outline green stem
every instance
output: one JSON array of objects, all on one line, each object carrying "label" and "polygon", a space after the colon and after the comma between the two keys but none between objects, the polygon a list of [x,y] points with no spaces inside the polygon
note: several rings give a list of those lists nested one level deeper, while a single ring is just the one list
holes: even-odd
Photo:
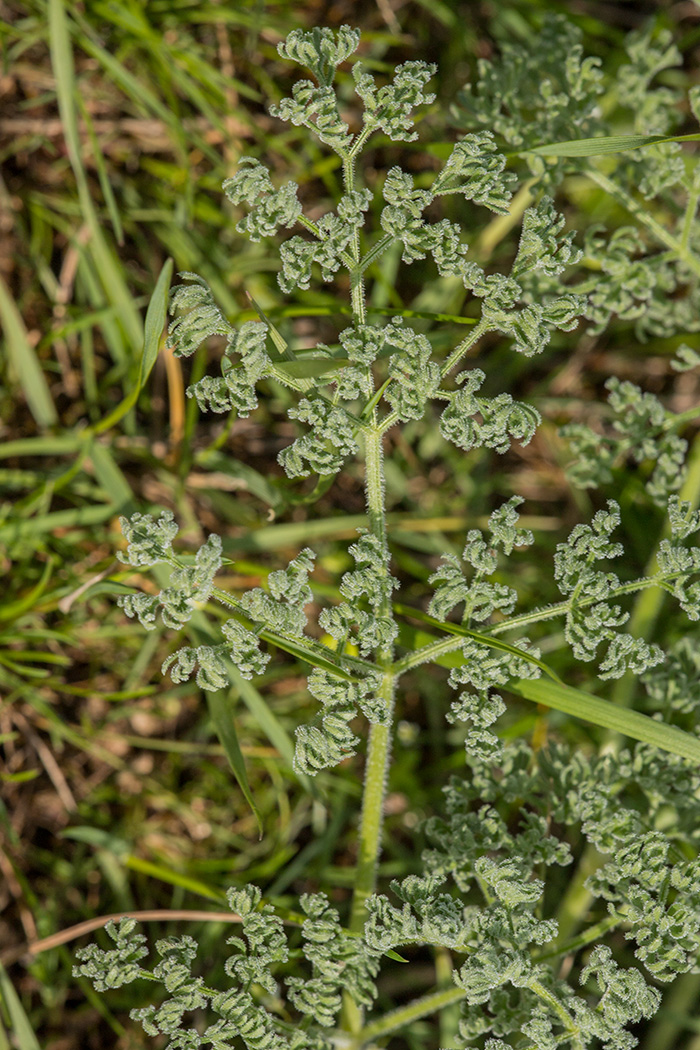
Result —
[{"label": "green stem", "polygon": [[682,238],[680,240],[664,227],[652,216],[644,205],[638,202],[622,188],[601,172],[594,168],[589,168],[585,171],[589,178],[608,193],[624,207],[663,244],[677,255],[696,276],[700,276],[700,260],[693,255]]},{"label": "green stem", "polygon": [[589,927],[576,937],[563,943],[558,943],[549,951],[533,955],[533,962],[541,963],[558,957],[572,954],[588,944],[601,939],[607,932],[620,924],[626,918],[618,912]]},{"label": "green stem", "polygon": [[[357,867],[349,927],[352,932],[361,932],[366,917],[365,902],[375,889],[377,868],[381,845],[384,800],[390,751],[395,676],[392,670],[393,654],[392,646],[378,652],[377,663],[384,673],[378,696],[384,701],[387,712],[385,723],[371,725],[368,747],[360,824]],[[366,488],[370,529],[384,546],[386,542],[386,521],[384,504],[381,432],[376,429],[365,437],[366,461]],[[391,607],[388,598],[378,612],[381,617],[391,617]]]},{"label": "green stem", "polygon": [[[590,596],[573,603],[568,600],[510,618],[494,625],[486,625],[478,632],[485,636],[494,637],[509,631],[560,616],[575,608],[581,609],[596,603],[599,598]],[[410,653],[394,664],[393,671],[398,676],[402,675],[412,668],[436,659],[458,649],[463,643],[463,635],[454,634],[447,638],[441,638]],[[661,575],[646,577],[621,585],[610,592],[609,599],[648,589],[647,593],[658,594],[661,599],[664,592],[663,584],[673,582],[677,577],[687,575],[689,570],[685,569]],[[416,610],[418,617],[422,620],[429,619]]]},{"label": "green stem", "polygon": [[368,139],[376,127],[375,122],[365,124],[362,130],[355,139],[352,146],[344,160],[353,163],[354,159],[361,150]]},{"label": "green stem", "polygon": [[681,235],[680,244],[684,250],[688,251],[693,224],[697,210],[698,202],[700,198],[700,192],[694,191],[689,194]]},{"label": "green stem", "polygon": [[552,1011],[556,1013],[570,1034],[574,1035],[578,1035],[578,1029],[575,1020],[558,999],[535,978],[531,978],[527,983],[527,987],[544,1002],[549,1006]]},{"label": "green stem", "polygon": [[[366,901],[375,890],[381,842],[385,795],[390,754],[395,678],[391,670],[394,654],[390,644],[377,653],[377,667],[384,672],[378,695],[384,703],[386,713],[384,722],[372,724],[368,742],[358,840],[358,850],[349,926],[350,932],[361,933],[366,917]],[[364,433],[365,453],[365,486],[369,527],[372,534],[379,540],[382,550],[387,550],[387,531],[384,492],[382,432],[378,424],[376,406],[370,413]],[[366,314],[363,278],[360,263],[360,236],[357,228],[350,249],[354,264],[350,271],[351,301],[354,324],[365,324]],[[346,992],[343,998],[343,1027],[354,1034],[361,1029],[363,1018],[362,1011]],[[343,162],[343,173],[346,193],[352,192],[354,185],[354,158],[372,129],[366,127]],[[387,594],[376,613],[381,618],[392,618],[391,602]],[[389,575],[389,565],[384,564],[384,573]]]},{"label": "green stem", "polygon": [[[360,239],[359,228],[356,226],[350,248],[353,264],[350,269],[351,295],[351,304],[355,323],[359,325],[366,324],[366,312],[362,271],[360,267]],[[354,188],[354,160],[355,154],[353,150],[343,161],[343,174],[346,194],[350,194]],[[358,142],[362,139],[360,135]]]},{"label": "green stem", "polygon": [[369,250],[361,261],[361,268],[362,272],[366,271],[383,253],[395,240],[394,235],[387,234],[378,240]]},{"label": "green stem", "polygon": [[695,421],[700,415],[700,406],[696,406],[683,412],[675,414],[664,424],[662,428],[664,432],[671,432],[685,425],[685,423]]},{"label": "green stem", "polygon": [[393,1032],[398,1030],[419,1019],[436,1013],[444,1008],[465,998],[466,994],[465,990],[456,986],[451,988],[434,992],[412,1001],[407,1005],[390,1012],[378,1020],[361,1029],[353,1043],[353,1047],[359,1050],[364,1044],[375,1041]]},{"label": "green stem", "polygon": [[441,367],[441,377],[445,378],[454,367],[458,364],[461,359],[481,337],[488,329],[488,324],[482,320],[476,326],[470,333],[453,351]]}]

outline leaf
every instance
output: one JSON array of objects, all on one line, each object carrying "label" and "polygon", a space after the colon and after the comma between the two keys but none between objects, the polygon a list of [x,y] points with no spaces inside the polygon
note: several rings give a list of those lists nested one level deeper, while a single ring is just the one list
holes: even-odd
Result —
[{"label": "leaf", "polygon": [[107,209],[115,238],[121,248],[124,244],[124,234],[118,207],[114,195],[103,153],[90,116],[82,96],[78,93],[77,100],[81,116],[87,129],[91,147],[92,154],[95,164],[102,193]]},{"label": "leaf", "polygon": [[274,344],[280,355],[288,360],[294,360],[293,355],[286,341],[279,332],[250,293],[246,292],[247,297],[252,304],[255,311],[262,322],[267,326]]},{"label": "leaf", "polygon": [[484,633],[478,632],[453,623],[440,620],[412,607],[394,603],[393,607],[395,612],[408,616],[452,634],[471,638],[488,647],[512,654],[537,666],[546,674],[556,682],[560,683],[561,679],[547,664],[525,650]]},{"label": "leaf", "polygon": [[49,0],[48,10],[51,62],[56,82],[57,97],[66,145],[70,161],[78,182],[85,182],[85,173],[82,167],[80,141],[74,101],[75,73],[69,27],[63,0]]},{"label": "leaf", "polygon": [[[260,637],[300,660],[318,668],[325,670],[331,674],[350,682],[356,683],[362,680],[355,677],[339,663],[331,659],[326,659],[319,650],[323,649],[321,645],[307,640],[307,644],[298,643],[286,637],[282,637],[270,631],[260,630]],[[375,666],[358,658],[345,655],[343,659],[348,664],[357,666],[361,670],[373,670]]]},{"label": "leaf", "polygon": [[[141,320],[125,281],[122,269],[103,234],[100,220],[93,202],[85,169],[83,164],[75,101],[76,89],[70,23],[66,10],[65,0],[49,0],[48,17],[51,63],[56,83],[56,94],[68,155],[75,178],[84,222],[91,234],[87,245],[82,245],[79,239],[75,242],[90,271],[90,276],[97,275],[107,298],[117,309],[118,321],[126,337],[127,346],[138,347],[142,338]],[[120,361],[127,359],[126,352],[112,347]]]},{"label": "leaf", "polygon": [[0,621],[10,621],[16,619],[24,613],[34,607],[48,585],[54,565],[53,559],[49,558],[44,566],[40,580],[22,597],[4,605],[0,604]]},{"label": "leaf", "polygon": [[58,419],[47,381],[34,348],[29,340],[27,330],[17,307],[4,282],[0,279],[0,321],[4,330],[7,358],[21,386],[30,411],[39,426],[47,427],[55,424]]},{"label": "leaf", "polygon": [[140,593],[139,588],[126,585],[111,579],[106,579],[99,582],[92,584],[76,596],[75,600],[81,602],[88,602],[92,599],[101,595],[107,595],[112,596],[119,595]]},{"label": "leaf", "polygon": [[128,514],[136,509],[131,489],[123,473],[115,461],[109,448],[93,440],[88,447],[88,452],[95,475],[105,495],[111,502],[114,509]]},{"label": "leaf", "polygon": [[579,718],[604,728],[612,730],[642,742],[654,745],[670,753],[683,757],[700,764],[700,739],[675,727],[630,710],[566,685],[554,682],[526,680],[517,680],[509,683],[507,687],[510,691],[526,699]]},{"label": "leaf", "polygon": [[129,843],[112,832],[87,825],[81,825],[65,829],[59,833],[59,837],[65,838],[84,843],[96,849],[105,850],[121,860],[129,856],[130,850]]},{"label": "leaf", "polygon": [[144,347],[139,370],[139,389],[143,386],[151,371],[157,358],[160,347],[160,343],[167,316],[168,296],[173,266],[173,261],[170,257],[163,265],[156,283],[146,314],[144,329]]},{"label": "leaf", "polygon": [[598,136],[591,138],[569,140],[547,144],[520,151],[516,155],[532,154],[549,156],[576,157],[593,156],[619,152],[667,142],[700,141],[700,132],[691,134],[671,136],[655,135],[636,135]]},{"label": "leaf", "polygon": [[[240,696],[253,716],[256,723],[265,734],[270,742],[277,750],[289,768],[293,770],[294,748],[294,743],[284,727],[272,710],[269,704],[251,682],[243,678],[231,660],[227,661],[230,678]],[[297,778],[309,792],[313,792],[314,784],[307,776],[295,772]]]},{"label": "leaf", "polygon": [[259,832],[259,838],[262,839],[263,831],[261,817],[250,790],[245,763],[238,740],[233,715],[233,693],[231,689],[223,689],[206,692],[208,708],[212,722],[238,784],[255,817]]},{"label": "leaf", "polygon": [[143,387],[156,361],[167,316],[168,296],[173,270],[173,261],[170,257],[162,267],[147,309],[144,328],[144,343],[139,368],[138,380],[136,385],[116,408],[93,428],[93,433],[101,433],[109,429],[125,415],[134,406]]},{"label": "leaf", "polygon": [[41,1050],[40,1046],[28,1017],[4,967],[0,963],[0,998],[3,1002],[12,1027],[12,1031],[15,1038],[14,1045],[20,1050]]},{"label": "leaf", "polygon": [[221,902],[225,901],[225,895],[217,888],[213,887],[199,879],[190,876],[159,863],[155,863],[131,854],[124,859],[125,866],[130,869],[160,880],[168,885],[177,886],[211,900]]},{"label": "leaf", "polygon": [[0,543],[14,543],[20,540],[26,540],[62,529],[77,527],[90,527],[102,523],[114,515],[115,507],[113,503],[83,506],[49,513],[32,518],[22,519],[15,517],[0,525]]}]

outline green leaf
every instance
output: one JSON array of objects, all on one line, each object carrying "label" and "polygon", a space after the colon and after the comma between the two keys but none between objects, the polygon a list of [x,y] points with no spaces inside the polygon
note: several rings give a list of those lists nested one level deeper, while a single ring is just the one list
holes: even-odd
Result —
[{"label": "green leaf", "polygon": [[14,1045],[20,1050],[41,1050],[40,1046],[28,1017],[4,967],[0,963],[0,998],[3,1002],[12,1027],[14,1038]]},{"label": "green leaf", "polygon": [[700,739],[675,727],[614,704],[577,689],[559,683],[536,680],[517,680],[509,683],[508,689],[521,697],[614,731],[645,743],[651,744],[678,756],[700,763]]},{"label": "green leaf", "polygon": [[32,518],[24,519],[15,518],[9,520],[0,526],[0,543],[14,543],[21,539],[25,540],[58,530],[79,527],[91,527],[104,522],[114,515],[115,507],[113,503],[108,504],[83,506],[49,513]]},{"label": "green leaf", "polygon": [[259,318],[268,328],[271,337],[281,357],[285,358],[288,360],[294,360],[293,355],[286,341],[282,336],[250,293],[246,292],[247,297],[252,304],[255,311]]},{"label": "green leaf", "polygon": [[690,141],[700,141],[700,132],[691,134],[671,136],[653,135],[646,136],[638,135],[598,136],[591,138],[570,140],[546,144],[521,151],[514,155],[534,154],[550,156],[573,157],[593,156],[626,151],[660,143]]},{"label": "green leaf", "polygon": [[37,584],[22,597],[5,605],[0,605],[0,621],[10,621],[16,619],[25,612],[33,608],[47,587],[54,564],[53,558],[49,558],[45,564],[41,577]]},{"label": "green leaf", "polygon": [[260,814],[253,798],[247,776],[245,764],[238,740],[233,714],[234,709],[233,692],[230,688],[206,692],[208,708],[212,722],[238,784],[255,817],[259,832],[259,838],[262,838],[263,830]]},{"label": "green leaf", "polygon": [[156,361],[167,316],[168,296],[173,270],[173,260],[169,258],[162,267],[147,309],[144,328],[144,343],[140,362],[138,380],[136,385],[116,408],[93,428],[93,433],[101,433],[109,429],[125,415],[135,404]]},{"label": "green leaf", "polygon": [[546,674],[556,682],[560,683],[561,679],[548,665],[527,651],[486,634],[472,630],[457,624],[440,620],[412,607],[402,605],[398,603],[393,603],[394,611],[401,615],[406,615],[454,635],[471,638],[488,647],[512,654],[537,666]]},{"label": "green leaf", "polygon": [[83,591],[76,595],[75,601],[81,602],[87,602],[96,597],[103,595],[113,596],[118,595],[139,593],[139,588],[123,584],[115,580],[108,578],[91,585]]},{"label": "green leaf", "polygon": [[239,673],[232,661],[227,661],[230,678],[236,690],[252,714],[257,724],[263,731],[272,745],[278,750],[281,756],[290,769],[293,767],[294,745],[291,738],[269,706],[267,702],[253,684]]},{"label": "green leaf", "polygon": [[114,856],[122,859],[128,857],[130,852],[130,846],[128,842],[110,831],[86,825],[81,825],[68,828],[59,833],[59,837],[65,838],[84,843],[96,849],[106,850]]},{"label": "green leaf", "polygon": [[[139,347],[142,337],[141,320],[125,281],[122,267],[104,236],[100,219],[93,202],[83,162],[75,101],[77,95],[71,36],[71,22],[67,14],[65,0],[49,0],[48,17],[51,63],[55,78],[57,99],[68,155],[75,178],[83,217],[90,232],[89,242],[83,247],[79,241],[75,242],[91,273],[96,273],[108,301],[118,308],[117,316],[127,340],[127,346]],[[116,355],[126,360],[126,353],[115,348]]]},{"label": "green leaf", "polygon": [[199,879],[184,874],[162,864],[152,862],[131,854],[124,859],[125,866],[130,869],[160,880],[168,885],[177,886],[187,890],[205,898],[220,902],[225,902],[225,896],[219,889],[211,886]]},{"label": "green leaf", "polygon": [[106,496],[111,502],[115,510],[120,510],[127,514],[134,511],[136,507],[131,489],[123,473],[117,464],[109,448],[93,439],[88,448],[88,453],[91,460],[94,472]]},{"label": "green leaf", "polygon": [[77,100],[81,116],[87,129],[91,148],[92,156],[94,160],[103,197],[105,202],[116,241],[120,246],[124,246],[124,234],[118,207],[114,195],[103,153],[87,108],[81,96],[78,92]]},{"label": "green leaf", "polygon": [[[305,645],[266,630],[260,630],[260,637],[303,662],[327,671],[332,674],[347,681],[355,683],[361,680],[355,677],[338,662],[330,658],[325,658],[322,654],[323,646],[319,643],[313,643],[308,639]],[[346,655],[342,658],[346,664],[356,666],[361,670],[369,669],[373,670],[375,665],[356,657],[350,657]]]},{"label": "green leaf", "polygon": [[7,358],[15,374],[24,394],[30,411],[39,426],[46,427],[56,424],[58,418],[45,376],[34,348],[29,340],[27,331],[18,309],[3,280],[0,277],[0,321],[4,330]]}]

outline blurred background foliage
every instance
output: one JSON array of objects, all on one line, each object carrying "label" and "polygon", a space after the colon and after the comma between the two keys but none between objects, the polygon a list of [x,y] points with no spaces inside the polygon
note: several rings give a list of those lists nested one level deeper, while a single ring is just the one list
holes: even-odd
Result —
[{"label": "blurred background foliage", "polygon": [[[113,581],[134,580],[115,559],[121,513],[170,506],[194,545],[213,530],[223,535],[232,589],[253,586],[309,542],[319,550],[318,599],[331,597],[364,508],[360,474],[351,467],[318,500],[285,481],[275,457],[295,432],[282,418],[288,394],[275,386],[250,419],[202,418],[183,392],[218,356],[214,345],[183,364],[163,350],[134,407],[123,405],[137,383],[146,304],[166,258],[205,277],[232,321],[251,318],[250,293],[295,347],[336,342],[344,286],[283,298],[275,280],[278,261],[272,244],[251,245],[240,236],[219,188],[244,153],[265,157],[277,176],[298,181],[306,208],[323,212],[340,176],[335,162],[299,129],[280,126],[266,107],[287,93],[295,71],[277,56],[276,43],[296,26],[356,24],[363,29],[363,60],[379,74],[412,57],[437,62],[437,101],[420,119],[418,144],[384,144],[369,154],[363,174],[368,184],[395,162],[419,173],[437,167],[429,148],[456,136],[448,104],[474,74],[476,59],[496,56],[502,42],[536,44],[545,13],[566,13],[582,30],[586,53],[600,56],[608,76],[622,63],[625,34],[651,22],[672,32],[684,66],[662,75],[662,82],[684,90],[697,81],[700,9],[694,2],[377,0],[373,2],[199,2],[195,0],[0,0],[0,323],[4,338],[0,385],[0,564],[5,582],[0,600],[0,992],[0,1049],[92,1050],[143,1045],[117,992],[105,1003],[71,974],[73,942],[31,956],[26,945],[85,920],[124,909],[199,909],[220,906],[227,885],[250,879],[275,899],[324,885],[342,904],[352,877],[355,814],[362,784],[357,760],[317,777],[312,794],[290,770],[293,727],[315,714],[300,667],[278,655],[262,679],[226,693],[264,829],[261,840],[196,685],[164,682],[159,666],[174,644],[170,632],[145,633],[116,609]],[[524,524],[536,529],[544,560],[571,525],[593,509],[590,494],[567,480],[560,423],[592,420],[610,374],[637,382],[679,412],[697,402],[697,377],[672,372],[669,362],[680,338],[637,340],[631,322],[617,321],[601,335],[557,336],[541,357],[525,360],[493,337],[479,356],[491,393],[506,390],[537,405],[546,421],[531,444],[500,457],[483,449],[467,455],[443,443],[430,419],[390,432],[386,474],[392,545],[406,603],[420,604],[439,553],[461,551],[465,532],[514,492],[526,497]],[[441,785],[463,762],[459,728],[445,725],[444,675],[417,670],[402,701],[381,877],[417,869],[416,824],[439,806]],[[419,263],[408,270],[391,251],[372,274],[372,309],[460,313],[465,292]],[[623,505],[630,573],[644,565],[660,529],[660,512],[641,498],[634,465],[617,470],[611,492]],[[498,267],[513,254],[518,228],[456,201],[445,214],[464,223],[477,262]],[[630,221],[618,204],[569,174],[557,197],[572,229]],[[562,733],[585,746],[594,730],[514,702],[502,723],[506,735]],[[548,601],[536,562],[520,554],[511,568],[524,601]],[[212,961],[226,929],[213,922],[189,926]],[[456,326],[416,320],[439,352],[453,340]],[[436,965],[427,951],[408,968],[413,986]],[[424,1046],[425,1026],[417,1025],[410,1043]],[[673,1037],[687,1032],[687,1002]],[[566,672],[566,653],[555,652],[551,663]],[[530,172],[513,158],[524,184]]]}]

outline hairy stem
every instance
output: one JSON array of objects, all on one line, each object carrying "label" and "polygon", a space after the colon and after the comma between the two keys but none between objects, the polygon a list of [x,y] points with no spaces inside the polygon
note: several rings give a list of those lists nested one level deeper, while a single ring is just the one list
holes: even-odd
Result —
[{"label": "hairy stem", "polygon": [[[352,932],[359,933],[364,928],[366,900],[375,890],[381,843],[384,803],[390,752],[395,677],[391,671],[393,660],[393,646],[387,646],[377,653],[377,664],[384,672],[378,696],[384,701],[386,713],[383,723],[371,725],[368,743],[359,830],[358,852],[349,927]],[[384,489],[382,432],[377,423],[377,410],[375,406],[371,412],[365,432],[365,487],[369,528],[385,550],[387,534]],[[363,278],[360,263],[360,237],[357,229],[350,249],[355,264],[350,273],[353,319],[356,325],[365,324],[366,314]],[[357,1032],[362,1026],[362,1010],[345,994],[343,1005],[343,1024],[347,1031]],[[350,156],[343,160],[343,172],[346,194],[354,190],[354,158],[363,140],[361,134]],[[392,617],[391,603],[387,596],[377,612],[380,617]],[[389,565],[385,562],[384,572],[389,575]]]},{"label": "hairy stem", "polygon": [[441,378],[446,377],[464,356],[488,329],[487,323],[483,321],[479,322],[466,338],[459,343],[441,367]]},{"label": "hairy stem", "polygon": [[696,276],[700,276],[700,260],[691,253],[687,244],[677,238],[657,221],[648,211],[648,207],[637,201],[612,180],[595,168],[590,168],[585,171],[589,178],[608,193],[624,207],[663,244],[671,250],[677,257],[683,261]]},{"label": "hairy stem", "polygon": [[450,1005],[461,1001],[466,995],[465,990],[456,986],[451,988],[434,992],[414,1000],[406,1005],[388,1013],[378,1020],[361,1029],[356,1038],[353,1045],[358,1049],[366,1043],[373,1042],[393,1032],[398,1030],[419,1019],[436,1013]]},{"label": "hairy stem", "polygon": [[[365,901],[375,890],[377,865],[381,846],[381,836],[385,790],[390,753],[391,723],[395,677],[391,670],[393,652],[391,646],[378,652],[377,664],[385,671],[379,693],[387,709],[385,723],[372,725],[370,732],[365,774],[360,826],[357,868],[349,928],[356,933],[362,929],[365,917]],[[365,438],[366,460],[366,490],[370,531],[386,544],[386,524],[384,502],[381,434],[377,429]],[[380,616],[392,616],[389,601],[379,611]]]},{"label": "hairy stem", "polygon": [[[487,637],[496,637],[506,632],[565,615],[570,610],[584,608],[594,604],[600,599],[595,596],[588,596],[576,601],[568,600],[513,617],[496,624],[482,626],[478,634],[483,635],[485,644]],[[436,659],[459,648],[463,643],[463,634],[453,634],[448,637],[442,637],[413,651],[394,664],[393,670],[396,675],[402,675],[412,668]],[[649,576],[625,583],[611,590],[607,598],[611,599],[633,593],[644,591],[658,595],[654,605],[662,600],[664,591],[674,580],[688,574],[687,568],[667,573]],[[434,619],[428,617],[416,610],[416,618],[429,622]],[[406,615],[412,615],[412,610],[402,607]],[[696,472],[700,473],[700,456]]]}]

